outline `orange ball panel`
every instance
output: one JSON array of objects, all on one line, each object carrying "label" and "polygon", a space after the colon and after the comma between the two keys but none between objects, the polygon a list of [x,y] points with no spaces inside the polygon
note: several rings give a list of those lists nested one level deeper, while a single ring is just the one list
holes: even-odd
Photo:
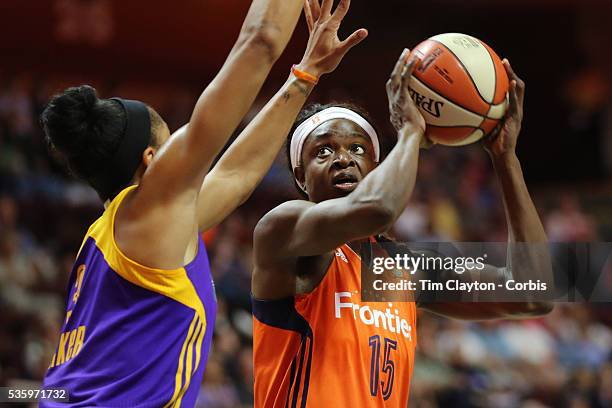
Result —
[{"label": "orange ball panel", "polygon": [[421,59],[420,65],[415,69],[415,76],[431,89],[456,104],[479,115],[486,115],[490,105],[484,101],[478,92],[476,87],[463,66],[451,51],[442,44],[436,41],[431,40],[427,40],[416,46],[413,52]]},{"label": "orange ball panel", "polygon": [[499,120],[493,119],[484,119],[484,120],[480,126],[481,129],[483,129],[485,136],[489,134],[497,125],[499,122]]}]

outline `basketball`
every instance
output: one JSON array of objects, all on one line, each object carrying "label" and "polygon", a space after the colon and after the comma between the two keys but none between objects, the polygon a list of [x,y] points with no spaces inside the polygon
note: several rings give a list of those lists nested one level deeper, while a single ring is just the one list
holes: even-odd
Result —
[{"label": "basketball", "polygon": [[478,39],[468,35],[456,33],[447,33],[431,37],[414,48],[413,53],[420,58],[420,63],[415,70],[410,86],[410,94],[418,106],[427,124],[426,135],[432,141],[443,145],[460,146],[475,142],[491,132],[504,116],[508,103],[509,79],[498,55],[486,44]]}]

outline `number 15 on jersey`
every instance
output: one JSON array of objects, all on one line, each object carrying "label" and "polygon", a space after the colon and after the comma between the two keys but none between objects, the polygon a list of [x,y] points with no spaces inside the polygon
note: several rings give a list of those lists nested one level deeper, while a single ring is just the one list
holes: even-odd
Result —
[{"label": "number 15 on jersey", "polygon": [[385,378],[381,381],[381,369],[380,365],[381,361],[380,355],[381,349],[381,339],[379,335],[374,335],[369,338],[369,345],[371,349],[370,384],[370,394],[376,398],[380,390],[385,401],[390,397],[393,389],[394,376],[395,372],[395,365],[393,359],[392,351],[397,350],[397,341],[388,338],[384,338],[383,352],[382,371]]}]

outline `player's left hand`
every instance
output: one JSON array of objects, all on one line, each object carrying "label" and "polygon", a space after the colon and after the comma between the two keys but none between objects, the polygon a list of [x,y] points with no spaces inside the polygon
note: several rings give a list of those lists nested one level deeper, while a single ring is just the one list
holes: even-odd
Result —
[{"label": "player's left hand", "polygon": [[410,50],[405,49],[400,56],[386,84],[390,115],[390,121],[397,131],[406,130],[410,133],[417,134],[421,141],[423,140],[426,127],[426,123],[416,104],[410,95],[409,86],[413,73],[420,61],[416,55],[410,55]]},{"label": "player's left hand", "polygon": [[507,59],[504,59],[502,62],[510,80],[509,101],[509,106],[504,119],[491,134],[491,135],[483,139],[483,146],[492,157],[499,157],[508,154],[514,154],[519,133],[520,133],[523,116],[523,107],[525,88],[525,83],[516,75]]},{"label": "player's left hand", "polygon": [[341,0],[332,13],[333,0],[321,0],[304,0],[304,11],[310,35],[305,53],[302,60],[298,65],[298,68],[318,77],[326,73],[332,72],[339,64],[348,51],[367,37],[368,33],[366,29],[359,29],[352,33],[347,39],[340,41],[338,34],[340,26],[350,7],[350,0]]}]

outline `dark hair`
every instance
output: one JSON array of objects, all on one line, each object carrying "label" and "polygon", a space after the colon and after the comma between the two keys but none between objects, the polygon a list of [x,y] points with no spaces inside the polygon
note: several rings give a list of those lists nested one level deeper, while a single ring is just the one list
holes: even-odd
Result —
[{"label": "dark hair", "polygon": [[[348,102],[330,102],[332,103],[324,104],[315,103],[307,106],[299,113],[290,131],[286,140],[286,147],[285,145],[287,163],[292,179],[297,190],[303,198],[308,198],[307,194],[300,188],[293,174],[293,169],[291,165],[291,158],[290,147],[293,134],[298,126],[312,116],[319,112],[331,107],[342,107],[353,111],[357,113],[367,120],[372,126],[380,138],[381,134],[375,123],[370,116],[369,113],[359,106]],[[382,159],[382,152],[381,150],[381,161]]]},{"label": "dark hair", "polygon": [[[98,176],[106,171],[105,165],[117,150],[121,141],[126,122],[126,113],[118,102],[108,99],[99,99],[96,91],[93,87],[85,85],[66,89],[63,93],[53,96],[41,115],[41,122],[44,129],[46,142],[51,150],[59,152],[66,162],[71,173],[87,182],[96,190],[103,200],[113,197],[103,197],[99,187]],[[158,130],[163,124],[163,119],[149,106],[152,136],[156,135]],[[158,143],[156,137],[151,137],[151,146],[157,147]]]}]

